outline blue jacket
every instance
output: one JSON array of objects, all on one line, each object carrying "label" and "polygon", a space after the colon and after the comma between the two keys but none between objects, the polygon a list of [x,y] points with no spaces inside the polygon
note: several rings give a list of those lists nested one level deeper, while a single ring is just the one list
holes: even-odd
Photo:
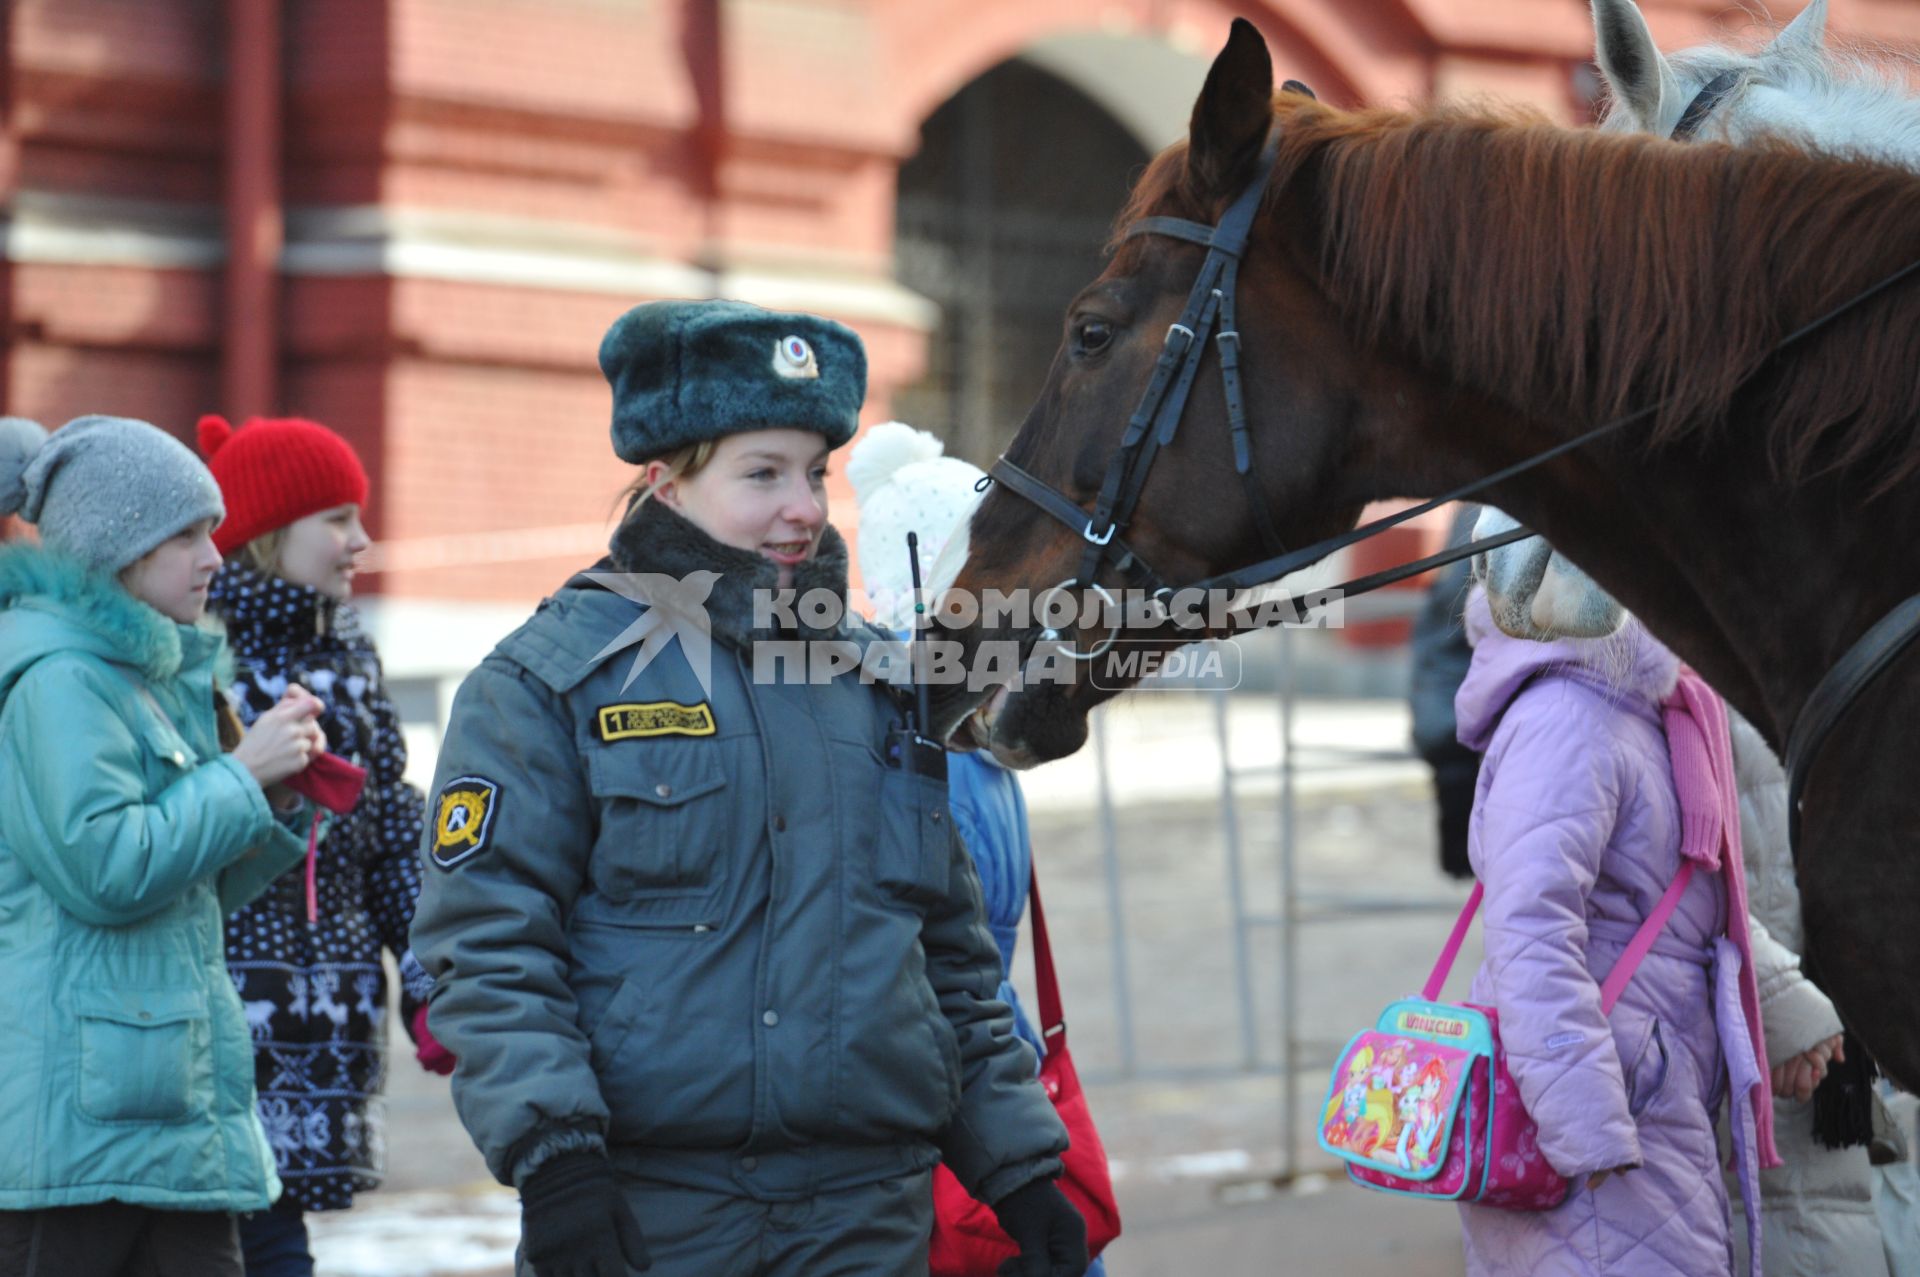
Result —
[{"label": "blue jacket", "polygon": [[988,923],[999,951],[1003,974],[999,995],[1014,1011],[1016,1032],[1041,1056],[1045,1049],[1034,1026],[1029,1022],[1010,978],[1016,954],[1019,926],[1027,910],[1032,862],[1024,796],[1014,774],[983,753],[949,754],[949,789],[956,825],[980,876]]},{"label": "blue jacket", "polygon": [[0,1210],[23,1210],[115,1200],[146,1206],[244,1211],[266,1208],[281,1189],[255,1109],[251,1041],[222,956],[222,918],[303,856],[305,843],[275,821],[262,791],[242,765],[220,751],[215,720],[215,670],[224,645],[216,632],[177,625],[130,596],[113,580],[29,545],[0,548],[0,950],[6,974],[0,1012]]}]

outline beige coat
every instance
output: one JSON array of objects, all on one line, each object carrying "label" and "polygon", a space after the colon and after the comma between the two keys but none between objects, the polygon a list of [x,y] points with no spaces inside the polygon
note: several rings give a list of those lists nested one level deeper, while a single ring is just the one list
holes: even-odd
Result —
[{"label": "beige coat", "polygon": [[[1841,1031],[1841,1022],[1830,1001],[1801,973],[1798,952],[1803,940],[1800,900],[1787,837],[1786,777],[1779,762],[1758,731],[1736,714],[1730,714],[1736,767],[1741,792],[1742,834],[1755,960],[1769,1064],[1778,1064]],[[1761,1173],[1764,1273],[1769,1277],[1888,1277],[1889,1270],[1874,1200],[1874,1175],[1864,1146],[1830,1151],[1813,1138],[1812,1102],[1775,1099],[1775,1139],[1785,1165]],[[1730,1190],[1737,1271],[1744,1271],[1746,1233],[1740,1194]]]}]

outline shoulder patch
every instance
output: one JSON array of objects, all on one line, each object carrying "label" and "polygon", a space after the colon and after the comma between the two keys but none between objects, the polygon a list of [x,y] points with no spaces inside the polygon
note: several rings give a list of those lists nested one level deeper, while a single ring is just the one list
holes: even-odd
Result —
[{"label": "shoulder patch", "polygon": [[716,731],[716,723],[709,702],[687,705],[669,701],[646,703],[625,703],[600,706],[596,712],[599,739],[603,742],[671,735],[712,736]]},{"label": "shoulder patch", "polygon": [[500,797],[500,789],[496,783],[479,776],[464,776],[452,780],[443,786],[436,801],[432,860],[441,869],[449,871],[487,848]]}]

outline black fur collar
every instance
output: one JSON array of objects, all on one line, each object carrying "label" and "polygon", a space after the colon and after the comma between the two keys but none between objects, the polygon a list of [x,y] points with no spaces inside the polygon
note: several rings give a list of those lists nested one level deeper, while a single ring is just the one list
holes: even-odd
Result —
[{"label": "black fur collar", "polygon": [[[793,629],[774,624],[755,628],[755,594],[763,590],[771,600],[778,590],[778,567],[757,553],[724,545],[658,500],[648,500],[631,509],[610,539],[610,561],[616,572],[655,573],[681,578],[702,570],[720,573],[705,603],[714,636],[740,649],[756,641],[834,639],[849,636],[848,549],[842,536],[828,524],[814,557],[794,568],[794,585],[784,601],[797,620]],[[838,603],[836,625],[827,629],[813,628],[801,620],[793,601],[821,588],[830,592]]]}]

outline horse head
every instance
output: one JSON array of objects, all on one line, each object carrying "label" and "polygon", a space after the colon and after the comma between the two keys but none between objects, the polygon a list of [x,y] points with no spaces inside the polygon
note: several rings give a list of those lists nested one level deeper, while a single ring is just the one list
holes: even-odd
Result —
[{"label": "horse head", "polygon": [[[1556,552],[1544,538],[1535,537],[1476,555],[1473,570],[1483,586],[1495,625],[1514,637],[1536,640],[1602,637],[1616,633],[1627,621],[1627,610],[1578,567]],[[1520,527],[1519,522],[1495,507],[1486,507],[1475,524],[1474,536],[1480,540]]]},{"label": "horse head", "polygon": [[1592,0],[1597,62],[1612,101],[1602,128],[1670,135],[1700,91],[1725,71],[1739,74],[1737,101],[1715,111],[1708,136],[1735,142],[1766,136],[1818,133],[1808,117],[1815,104],[1807,99],[1807,90],[1828,81],[1825,42],[1828,0],[1812,0],[1765,48],[1750,54],[1711,44],[1669,55],[1661,53],[1635,0]]},{"label": "horse head", "polygon": [[[1781,745],[1835,663],[1920,586],[1909,547],[1919,541],[1920,295],[1909,283],[1920,248],[1920,180],[1895,168],[1774,147],[1694,146],[1559,128],[1536,116],[1453,103],[1413,112],[1337,110],[1273,88],[1272,66],[1256,30],[1241,22],[1209,72],[1188,137],[1150,164],[1123,212],[1108,267],[1072,304],[1050,374],[973,519],[955,593],[1119,586],[1143,574],[1175,586],[1264,564],[1278,544],[1317,553],[1373,499],[1477,490],[1567,550],[1637,617]],[[1920,1043],[1907,976],[1920,954],[1907,912],[1920,887],[1910,832],[1920,821],[1907,745],[1920,699],[1911,664],[1850,704],[1803,790],[1801,876],[1809,945],[1843,1014],[1902,1083],[1920,1086]],[[1115,691],[1087,679],[946,686],[936,695],[931,732],[1020,766],[1069,754],[1085,740],[1089,708]],[[1237,261],[1238,338],[1197,341],[1207,286],[1223,255]],[[1248,190],[1259,196],[1252,237],[1237,256],[1189,242],[1195,222],[1218,224]],[[996,636],[1035,651],[1052,641],[1041,626],[991,623],[983,612],[970,622],[938,618],[962,648]],[[1173,367],[1192,388],[1177,414],[1139,414],[1151,383]],[[1195,636],[1167,624],[1141,640],[1171,646]],[[1657,91],[1636,110],[1672,110],[1652,58]],[[1084,656],[1094,632],[1062,629]],[[1267,140],[1276,142],[1271,181],[1261,184]],[[1241,399],[1252,430],[1232,430]]]},{"label": "horse head", "polygon": [[[1271,56],[1252,24],[1239,19],[1195,102],[1187,143],[1171,147],[1150,166],[1119,218],[1108,267],[1068,306],[1063,337],[1046,382],[1004,457],[1083,510],[1094,507],[1128,424],[1176,327],[1206,253],[1203,247],[1157,236],[1128,237],[1128,226],[1156,216],[1211,224],[1257,179],[1264,142],[1292,109],[1315,109],[1309,95],[1283,92],[1276,104]],[[1238,354],[1247,398],[1267,425],[1254,445],[1252,462],[1280,544],[1303,545],[1353,525],[1366,498],[1312,484],[1309,476],[1328,474],[1350,444],[1343,427],[1361,410],[1344,386],[1368,382],[1301,266],[1262,237],[1237,268]],[[1236,469],[1217,342],[1210,341],[1178,422],[1178,445],[1158,450],[1123,532],[1125,544],[1173,587],[1259,560],[1274,551],[1256,529],[1255,496]],[[1060,677],[985,689],[944,688],[935,698],[934,729],[957,747],[987,746],[1009,766],[1028,766],[1074,752],[1085,742],[1088,711],[1136,679],[1125,673],[1095,682],[1083,665]],[[1083,536],[1000,482],[989,492],[957,546],[966,559],[951,587],[960,596],[976,597],[988,590],[1038,596],[1078,581],[1092,523]],[[946,607],[940,619],[970,654],[986,641],[1015,640],[1027,656],[1043,641],[1039,625],[956,624]],[[1128,645],[1165,650],[1202,638],[1204,631],[1148,624],[1126,630]],[[1371,381],[1375,392],[1417,401],[1418,393],[1391,376]],[[1108,565],[1104,585],[1124,588],[1128,579]],[[1082,647],[1099,631],[1081,630]]]}]

